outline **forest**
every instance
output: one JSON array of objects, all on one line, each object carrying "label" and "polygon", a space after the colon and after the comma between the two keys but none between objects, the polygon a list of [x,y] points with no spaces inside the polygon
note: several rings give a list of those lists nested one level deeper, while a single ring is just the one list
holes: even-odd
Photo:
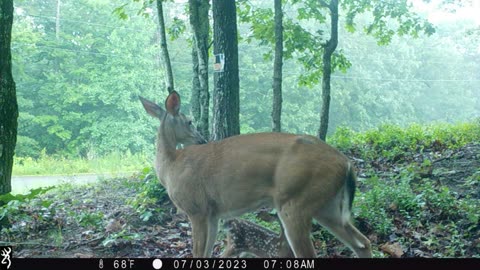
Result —
[{"label": "forest", "polygon": [[[0,135],[1,139],[0,198],[0,246],[12,245],[18,258],[54,257],[77,258],[121,257],[193,257],[191,219],[180,214],[165,188],[159,182],[154,165],[159,120],[148,115],[139,100],[140,96],[159,104],[170,113],[166,99],[176,92],[181,98],[181,112],[192,120],[197,132],[209,141],[220,141],[235,135],[274,132],[313,135],[346,155],[356,169],[357,185],[352,210],[352,221],[371,243],[373,258],[480,258],[480,51],[479,1],[433,0],[406,1],[300,0],[267,1],[253,0],[25,0],[21,1],[1,0],[1,36]],[[14,177],[37,175],[70,175],[84,173],[114,175],[80,186],[66,182],[20,192],[15,190]],[[344,258],[357,255],[314,220],[310,239],[318,257]],[[263,208],[243,215],[242,219],[265,228],[275,236],[283,231],[277,209]],[[226,252],[230,231],[222,220],[213,250],[214,258]],[[6,131],[14,113],[8,115],[13,99],[18,105],[18,126],[12,140]],[[13,3],[10,40],[4,36],[9,1]],[[14,87],[8,84],[8,73],[13,77]]]}]

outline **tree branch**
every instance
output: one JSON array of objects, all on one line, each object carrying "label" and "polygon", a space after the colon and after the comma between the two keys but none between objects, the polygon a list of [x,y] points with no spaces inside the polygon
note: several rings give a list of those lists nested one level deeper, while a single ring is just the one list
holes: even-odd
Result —
[{"label": "tree branch", "polygon": [[330,5],[326,2],[323,0],[319,0],[319,2],[321,6],[329,9],[330,11],[331,9],[331,5]]}]

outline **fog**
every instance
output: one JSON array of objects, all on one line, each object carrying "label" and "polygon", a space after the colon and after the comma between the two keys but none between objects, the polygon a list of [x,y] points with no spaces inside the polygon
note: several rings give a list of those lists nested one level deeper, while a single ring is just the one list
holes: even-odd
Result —
[{"label": "fog", "polygon": [[[125,8],[129,19],[121,20],[112,10],[122,5],[123,1],[62,1],[59,11],[54,0],[28,1],[16,2],[12,45],[14,70],[20,111],[17,155],[24,156],[34,155],[44,148],[47,154],[102,155],[113,151],[137,153],[152,148],[156,123],[145,114],[137,98],[140,94],[162,104],[166,95],[163,65],[160,55],[155,8],[147,9],[148,17],[137,15],[140,5],[130,4]],[[374,37],[365,34],[363,27],[372,19],[367,15],[358,15],[355,33],[347,30],[340,10],[338,55],[343,55],[348,67],[344,71],[337,69],[332,75],[332,97],[329,134],[333,133],[338,126],[345,126],[360,132],[386,123],[406,126],[412,123],[463,122],[480,118],[480,26],[478,1],[464,2],[464,6],[443,6],[438,0],[420,4],[415,1],[414,10],[434,24],[436,32],[430,36],[420,33],[415,38],[410,35],[394,36],[389,44],[380,46]],[[241,133],[269,131],[271,127],[272,81],[272,46],[251,38],[251,29],[248,23],[239,22],[240,117]],[[306,84],[301,77],[309,73],[298,60],[299,55],[294,55],[284,63],[282,124],[285,132],[315,134],[318,128],[321,102],[321,77]],[[185,2],[165,3],[166,21],[169,37],[168,44],[175,77],[176,89],[182,96],[183,111],[188,113],[191,93],[192,75],[191,37]],[[305,27],[328,31],[328,26],[309,21]],[[286,17],[296,14],[294,5],[285,5]],[[265,6],[266,2],[252,1],[253,5]],[[213,73],[211,62],[209,73]]]}]

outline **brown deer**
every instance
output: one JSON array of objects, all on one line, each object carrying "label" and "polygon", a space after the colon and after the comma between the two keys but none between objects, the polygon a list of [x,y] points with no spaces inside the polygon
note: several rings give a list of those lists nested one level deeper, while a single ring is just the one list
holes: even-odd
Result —
[{"label": "brown deer", "polygon": [[[155,169],[161,183],[166,189],[170,198],[177,207],[187,214],[192,224],[193,250],[193,257],[210,257],[217,234],[219,219],[235,217],[263,206],[275,207],[287,240],[296,257],[315,257],[316,254],[310,236],[313,217],[315,219],[355,252],[358,257],[371,257],[370,241],[354,227],[350,220],[352,203],[354,197],[356,176],[349,160],[337,150],[313,136],[278,133],[264,133],[233,136],[220,141],[203,144],[205,141],[192,125],[192,121],[180,112],[181,103],[179,94],[173,91],[165,100],[165,111],[153,102],[140,98],[147,113],[159,119],[161,123],[158,130]],[[177,144],[183,144],[185,149],[176,149]]]},{"label": "brown deer", "polygon": [[227,238],[225,249],[221,256],[222,258],[237,257],[255,257],[266,258],[281,257],[279,258],[293,257],[293,253],[287,243],[285,237],[252,222],[240,219],[230,219],[224,223],[224,229],[226,229]]}]

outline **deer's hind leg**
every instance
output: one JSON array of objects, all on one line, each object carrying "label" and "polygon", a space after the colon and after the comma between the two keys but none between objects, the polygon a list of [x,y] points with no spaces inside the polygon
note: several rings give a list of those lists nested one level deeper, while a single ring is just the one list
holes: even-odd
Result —
[{"label": "deer's hind leg", "polygon": [[360,258],[370,258],[372,257],[370,240],[362,234],[350,221],[351,215],[349,210],[342,208],[347,207],[345,203],[341,204],[342,196],[338,196],[328,204],[319,214],[315,216],[315,219],[325,228],[351,249]]},{"label": "deer's hind leg", "polygon": [[312,218],[310,215],[295,207],[293,202],[286,202],[281,208],[278,212],[279,217],[287,240],[293,252],[295,257],[300,258],[312,258],[316,257],[316,253],[311,240],[310,237]]},{"label": "deer's hind leg", "polygon": [[198,258],[207,257],[211,256],[211,254],[207,254],[207,249],[208,249],[207,245],[209,238],[209,225],[208,218],[204,216],[197,215],[195,216],[190,216],[189,218],[191,222],[192,228],[193,255],[194,258]]},{"label": "deer's hind leg", "polygon": [[212,257],[213,248],[217,237],[218,231],[218,225],[219,219],[215,217],[209,217],[207,223],[208,228],[206,246],[205,250],[204,257]]}]

